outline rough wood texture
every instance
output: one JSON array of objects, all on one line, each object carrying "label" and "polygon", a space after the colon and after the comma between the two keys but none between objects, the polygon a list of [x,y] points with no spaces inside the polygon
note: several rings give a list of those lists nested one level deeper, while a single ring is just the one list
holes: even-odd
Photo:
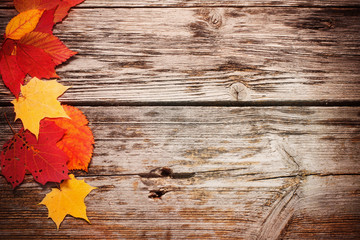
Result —
[{"label": "rough wood texture", "polygon": [[[149,165],[147,170],[160,166],[170,166],[177,164],[181,171],[194,171],[235,168],[241,172],[244,165],[249,164],[249,169],[254,178],[269,178],[281,175],[285,177],[299,171],[305,174],[355,174],[360,173],[360,169],[355,168],[360,154],[359,139],[360,109],[356,107],[337,108],[301,107],[242,107],[238,108],[208,107],[82,107],[90,122],[92,128],[95,132],[97,146],[89,173],[97,175],[112,174],[119,171],[133,173],[142,168],[138,165],[144,161]],[[12,136],[4,118],[0,118],[1,144]],[[9,107],[6,112],[10,119],[14,118],[12,113],[13,109]],[[267,174],[261,174],[266,169]]]},{"label": "rough wood texture", "polygon": [[[80,107],[89,118],[96,141],[94,157],[88,174],[82,174],[89,183],[99,188],[87,198],[88,212],[92,225],[68,217],[57,232],[51,220],[46,219],[46,208],[36,205],[49,190],[49,185],[43,189],[28,176],[19,189],[14,192],[4,178],[0,178],[0,190],[2,198],[0,205],[0,233],[6,238],[28,236],[35,239],[40,235],[61,237],[69,235],[73,238],[135,239],[275,239],[280,236],[284,239],[307,239],[336,237],[353,238],[359,237],[360,206],[359,197],[360,170],[357,166],[360,152],[359,144],[360,108],[284,107],[213,108],[209,107]],[[11,136],[3,119],[0,125],[2,129],[1,144]],[[11,116],[12,108],[6,108],[7,114]]]},{"label": "rough wood texture", "polygon": [[[137,102],[226,101],[360,101],[359,75],[360,71],[359,45],[360,39],[360,12],[358,8],[280,8],[120,8],[76,9],[63,24],[58,25],[55,32],[72,50],[77,50],[79,54],[58,70],[62,82],[73,87],[64,96],[64,100],[75,102],[120,102],[133,101]],[[14,10],[0,10],[1,30],[15,14]],[[0,102],[10,102],[9,91],[2,87]]]},{"label": "rough wood texture", "polygon": [[[46,207],[37,205],[54,184],[38,185],[28,174],[20,187],[14,191],[2,176],[0,180],[0,239],[266,239],[360,239],[360,106],[356,106],[360,101],[360,1],[340,0],[241,1],[199,0],[140,1],[120,0],[88,0],[74,9],[63,23],[56,26],[55,34],[79,54],[57,69],[63,83],[72,87],[60,100],[79,107],[87,115],[96,140],[94,156],[88,173],[76,172],[76,176],[99,188],[86,197],[87,210],[91,225],[81,220],[67,217],[58,231],[47,215]],[[0,83],[0,115],[6,114],[11,121],[14,117],[9,91]],[[16,13],[9,0],[0,2],[0,32],[4,31],[6,24]],[[12,136],[4,117],[0,117],[0,146]],[[12,127],[19,130],[22,126],[18,120]],[[333,107],[325,106],[328,101]]]}]

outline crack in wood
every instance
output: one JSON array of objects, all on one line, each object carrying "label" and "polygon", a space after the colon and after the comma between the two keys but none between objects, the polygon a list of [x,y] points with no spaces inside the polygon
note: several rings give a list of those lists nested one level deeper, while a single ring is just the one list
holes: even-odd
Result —
[{"label": "crack in wood", "polygon": [[164,178],[168,177],[174,179],[184,179],[194,177],[196,173],[195,172],[191,172],[175,173],[171,168],[167,167],[160,167],[158,168],[153,169],[149,172],[145,173],[141,173],[137,174],[139,176],[143,178]]},{"label": "crack in wood", "polygon": [[287,155],[288,159],[290,159],[297,167],[297,171],[299,171],[300,167],[300,166],[295,159],[286,149],[286,148],[283,147],[283,150],[286,155]]}]

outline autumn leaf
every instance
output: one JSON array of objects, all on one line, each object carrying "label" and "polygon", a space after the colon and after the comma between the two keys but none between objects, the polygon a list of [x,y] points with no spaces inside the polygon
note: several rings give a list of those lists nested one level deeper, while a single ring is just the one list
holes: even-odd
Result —
[{"label": "autumn leaf", "polygon": [[14,50],[13,54],[16,55],[17,64],[22,71],[22,72],[30,75],[33,77],[50,79],[51,78],[56,78],[60,77],[56,74],[55,66],[60,64],[66,61],[67,59],[76,54],[77,53],[68,49],[58,38],[51,34],[42,32],[34,32],[34,31],[24,35],[21,39],[17,41]]},{"label": "autumn leaf", "polygon": [[23,123],[25,131],[27,129],[31,132],[37,137],[39,133],[39,123],[44,117],[53,118],[64,117],[69,118],[60,103],[57,98],[63,94],[68,88],[57,82],[56,80],[46,81],[39,80],[39,79],[35,77],[30,80],[28,84],[24,86],[21,86],[21,92],[22,96],[12,101],[16,115],[15,119],[21,119]]},{"label": "autumn leaf", "polygon": [[70,9],[70,8],[75,6],[83,2],[85,0],[50,0],[52,1],[46,0],[14,0],[14,5],[18,12],[23,12],[32,9],[43,9],[47,10],[56,9],[54,16],[54,23],[56,23],[60,22],[67,16]]},{"label": "autumn leaf", "polygon": [[59,78],[55,71],[55,66],[65,61],[77,53],[68,49],[58,38],[51,34],[40,32],[31,32],[26,34],[19,40],[6,39],[0,51],[0,72],[5,84],[15,96],[17,98],[19,95],[20,87],[23,83],[24,77],[28,74],[33,77],[50,79],[51,78]]},{"label": "autumn leaf", "polygon": [[83,0],[62,0],[67,2],[73,7],[85,1]]},{"label": "autumn leaf", "polygon": [[68,179],[68,169],[66,165],[68,158],[66,154],[55,145],[61,139],[64,134],[64,130],[60,128],[54,123],[49,121],[50,122],[42,122],[40,128],[39,139],[37,140],[34,135],[29,132],[22,129],[12,137],[13,138],[4,144],[1,154],[1,162],[2,174],[12,185],[14,189],[17,186],[23,181],[26,170],[28,170],[33,176],[36,181],[42,184],[49,182],[59,182],[64,179]]},{"label": "autumn leaf", "polygon": [[71,7],[71,5],[65,1],[61,1],[61,2],[57,8],[54,15],[54,23],[58,23],[62,21],[68,14],[69,11]]},{"label": "autumn leaf", "polygon": [[73,174],[69,174],[70,179],[66,180],[60,184],[60,189],[56,188],[52,188],[52,191],[45,196],[45,197],[39,204],[45,205],[48,209],[48,217],[53,219],[52,220],[57,224],[57,230],[67,214],[73,215],[71,216],[84,219],[88,222],[90,222],[86,214],[86,206],[84,202],[85,197],[95,188],[84,182],[84,180],[77,180]]},{"label": "autumn leaf", "polygon": [[46,0],[14,0],[14,5],[18,12],[22,12],[33,9],[44,10],[45,10],[42,15],[36,27],[33,31],[49,33],[51,34],[54,23],[54,17],[55,11],[60,2],[60,0],[50,0],[52,1]]},{"label": "autumn leaf", "polygon": [[64,118],[60,118],[48,119],[47,120],[55,122],[56,125],[65,130],[64,137],[56,145],[67,154],[69,158],[67,165],[69,170],[83,170],[88,171],[88,166],[90,162],[92,156],[93,150],[94,138],[91,129],[87,125],[88,121],[85,115],[78,109],[74,107],[66,105],[63,105],[64,110],[71,119]]},{"label": "autumn leaf", "polygon": [[68,49],[58,38],[53,35],[48,33],[36,32],[30,32],[21,38],[19,42],[20,44],[29,45],[38,48],[42,49],[45,52],[50,55],[51,59],[55,64],[56,65],[58,65],[65,61],[72,56],[76,54],[76,52],[74,52]]},{"label": "autumn leaf", "polygon": [[[56,65],[58,65],[66,61],[67,59],[76,54],[76,52],[70,50],[56,37],[52,33],[53,21],[55,9],[45,11],[37,25],[33,31],[27,32],[25,30],[21,32],[21,36],[15,32],[8,36],[16,35],[16,40],[8,38],[5,40],[0,51],[0,73],[5,84],[15,96],[17,99],[20,92],[20,87],[23,83],[26,73],[33,77],[49,79],[52,78],[59,78],[55,70]],[[23,13],[27,13],[33,10],[29,10]]]},{"label": "autumn leaf", "polygon": [[15,41],[11,39],[6,39],[4,43],[3,42],[2,47],[0,51],[0,71],[4,83],[15,96],[17,98],[18,98],[20,91],[20,87],[23,83],[25,76],[25,74],[18,65],[16,55],[12,55],[14,54],[15,46]]},{"label": "autumn leaf", "polygon": [[18,40],[24,36],[26,34],[34,30],[36,27],[44,11],[44,10],[33,9],[20,13],[12,19],[11,19],[6,28],[5,34],[5,38],[9,38],[14,40]]},{"label": "autumn leaf", "polygon": [[14,5],[16,9],[18,12],[22,12],[33,9],[42,9],[49,10],[54,8],[57,7],[60,1],[61,0],[14,0]]},{"label": "autumn leaf", "polygon": [[28,74],[33,77],[50,79],[51,78],[57,78],[60,77],[56,74],[55,69],[56,64],[52,60],[51,56],[42,49],[34,46],[18,43],[16,52],[17,60],[19,66],[23,72]]},{"label": "autumn leaf", "polygon": [[36,27],[33,31],[36,32],[42,32],[52,34],[52,30],[54,25],[54,17],[55,9],[51,9],[49,10],[45,10],[38,23]]},{"label": "autumn leaf", "polygon": [[70,9],[70,8],[75,6],[79,4],[85,0],[62,0],[59,4],[54,15],[54,22],[56,23],[60,22],[67,16]]}]

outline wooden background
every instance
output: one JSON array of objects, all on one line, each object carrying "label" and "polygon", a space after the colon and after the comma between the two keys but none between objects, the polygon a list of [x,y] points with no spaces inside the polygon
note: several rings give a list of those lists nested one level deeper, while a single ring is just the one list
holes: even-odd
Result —
[{"label": "wooden background", "polygon": [[[51,219],[47,219],[47,207],[37,205],[54,184],[38,185],[28,174],[21,186],[14,191],[4,178],[0,177],[0,239],[267,239],[360,239],[360,1],[340,0],[292,0],[288,1],[252,0],[170,0],[166,1],[154,0],[88,0],[71,11],[67,19],[56,27],[54,33],[71,49],[80,53],[57,69],[62,84],[72,87],[59,100],[78,107],[87,115],[96,140],[94,155],[88,174],[76,171],[75,175],[98,188],[86,198],[87,210],[91,225],[82,220],[66,217],[58,232]],[[0,146],[12,136],[2,113],[13,119],[12,97],[6,87],[0,82]],[[0,29],[3,33],[7,23],[16,13],[10,1],[2,0],[0,4]],[[22,126],[18,120],[12,127],[18,129]]]}]

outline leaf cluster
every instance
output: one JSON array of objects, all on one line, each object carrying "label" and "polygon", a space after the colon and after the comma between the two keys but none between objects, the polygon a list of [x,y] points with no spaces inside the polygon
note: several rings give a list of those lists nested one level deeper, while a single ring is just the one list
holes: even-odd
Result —
[{"label": "leaf cluster", "polygon": [[[78,109],[72,106],[63,105],[57,100],[68,88],[52,78],[60,78],[56,73],[55,68],[77,53],[67,48],[52,32],[55,24],[60,22],[68,15],[69,9],[85,0],[14,0],[14,5],[19,14],[10,20],[6,28],[0,51],[0,72],[3,81],[15,98],[12,102],[16,115],[15,120],[20,119],[24,127],[4,144],[1,154],[1,173],[14,188],[22,183],[26,172],[31,173],[36,181],[43,185],[49,182],[62,182],[59,190],[52,190],[41,203],[47,206],[49,210],[49,215],[54,221],[58,227],[67,214],[87,220],[84,199],[89,192],[94,188],[83,182],[76,179],[72,174],[68,175],[69,170],[81,170],[88,171],[88,166],[92,157],[94,138],[85,115]],[[25,79],[30,79],[26,84]]]}]

